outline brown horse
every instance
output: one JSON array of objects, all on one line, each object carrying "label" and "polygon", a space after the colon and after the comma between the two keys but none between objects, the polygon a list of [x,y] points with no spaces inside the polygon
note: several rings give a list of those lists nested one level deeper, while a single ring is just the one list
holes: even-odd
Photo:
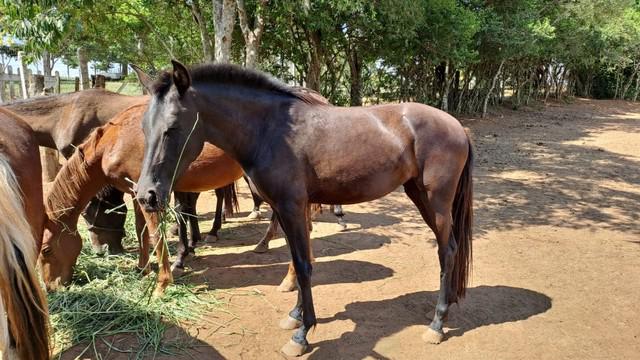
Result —
[{"label": "brown horse", "polygon": [[[433,320],[424,339],[438,344],[444,338],[443,323],[450,305],[465,295],[471,253],[472,201],[472,145],[464,129],[456,119],[444,112],[422,104],[409,103],[347,108],[327,106],[296,92],[260,73],[229,65],[200,65],[190,70],[173,60],[173,69],[162,74],[154,84],[145,84],[153,96],[144,118],[145,154],[137,191],[137,200],[149,211],[157,211],[165,205],[172,183],[172,174],[182,175],[206,143],[214,144],[238,161],[261,195],[273,208],[286,235],[297,276],[298,302],[280,326],[287,328],[300,327],[282,350],[286,355],[302,355],[308,346],[307,333],[317,323],[312,298],[308,219],[310,203],[341,204],[369,201],[385,195],[401,185],[436,236],[440,263],[440,290]],[[344,156],[331,157],[334,152]]]},{"label": "brown horse", "polygon": [[[133,105],[148,102],[149,96],[128,96],[97,88],[78,92],[16,101],[3,106],[8,110],[22,117],[32,128],[40,146],[57,149],[67,158],[72,154],[76,146],[82,143],[94,129],[107,123],[110,119],[123,110]],[[122,192],[110,186],[99,192],[97,197],[91,200],[83,215],[88,224],[89,235],[96,252],[102,251],[102,245],[106,244],[110,253],[116,254],[124,251],[121,242],[125,232],[126,209]],[[196,194],[176,193],[176,203],[183,209],[191,227],[191,237],[190,241],[192,245],[200,240],[200,232],[195,213]],[[186,241],[186,233],[185,222],[180,217],[178,226],[182,230],[179,234],[182,241]],[[213,240],[213,229],[207,234],[208,241]],[[222,207],[222,197],[218,197],[218,207]],[[107,211],[115,208],[121,209],[118,211]]]},{"label": "brown horse", "polygon": [[[108,124],[99,128],[81,145],[77,149],[57,175],[47,195],[45,204],[50,220],[44,232],[41,261],[45,283],[49,289],[55,289],[60,283],[65,284],[71,280],[73,268],[81,249],[82,241],[76,230],[77,221],[80,211],[97,192],[106,185],[110,185],[122,191],[131,193],[132,182],[138,179],[143,155],[143,136],[140,124],[146,107],[144,103],[133,106],[119,114]],[[175,190],[185,192],[198,192],[225,187],[242,176],[242,170],[236,162],[215,146],[208,146],[203,149],[201,156],[189,167],[186,174],[176,185]],[[159,274],[156,294],[161,293],[172,280],[167,251],[158,230],[160,220],[156,213],[146,213],[134,205],[137,231],[140,241],[139,267],[145,269],[148,263],[149,235],[153,238],[159,263]],[[189,253],[189,247],[181,241],[175,266],[179,268],[183,266],[185,256]],[[234,194],[230,194],[226,197],[227,209],[231,211],[236,200]],[[214,228],[221,226],[219,222]]]},{"label": "brown horse", "polygon": [[[73,153],[75,146],[80,145],[94,129],[107,123],[110,119],[121,111],[135,104],[148,101],[148,96],[127,96],[97,88],[72,93],[47,96],[15,101],[2,107],[18,115],[30,125],[40,146],[56,149],[67,159]],[[122,192],[109,188],[101,192],[98,198],[91,201],[89,210],[85,216],[89,227],[90,237],[96,251],[100,251],[103,244],[107,245],[110,253],[120,253],[124,251],[121,244],[124,233],[124,226],[126,214]],[[115,211],[108,214],[104,211],[111,208],[121,208],[125,211]]]},{"label": "brown horse", "polygon": [[0,294],[0,358],[21,359],[50,359],[47,304],[38,280],[35,268],[40,242],[46,218],[42,198],[41,168],[37,143],[28,125],[13,114],[0,108]]}]

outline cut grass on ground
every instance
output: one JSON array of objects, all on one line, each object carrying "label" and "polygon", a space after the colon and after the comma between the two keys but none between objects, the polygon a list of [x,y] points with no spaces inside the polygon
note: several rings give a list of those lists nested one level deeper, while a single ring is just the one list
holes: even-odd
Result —
[{"label": "cut grass on ground", "polygon": [[[98,349],[107,347],[110,352],[124,352],[135,358],[158,354],[174,354],[189,346],[187,339],[163,339],[166,329],[181,323],[196,321],[208,310],[221,306],[212,293],[204,288],[182,283],[177,283],[169,287],[163,297],[157,298],[151,296],[155,286],[155,272],[144,277],[137,268],[137,252],[117,256],[99,255],[93,254],[90,244],[86,241],[76,266],[73,284],[48,296],[54,345],[56,357],[60,357],[65,351],[79,344],[83,345],[82,354],[92,353],[98,359],[103,358]],[[136,247],[133,214],[129,212],[126,226],[127,236],[124,242],[125,247]],[[129,337],[124,343],[117,346],[110,342],[117,335],[125,335]],[[86,228],[81,220],[79,227],[83,238],[87,239]]]}]

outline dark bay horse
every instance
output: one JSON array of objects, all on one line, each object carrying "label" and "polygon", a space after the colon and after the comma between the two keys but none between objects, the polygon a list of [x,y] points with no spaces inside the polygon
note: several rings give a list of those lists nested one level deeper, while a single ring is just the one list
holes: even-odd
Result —
[{"label": "dark bay horse", "polygon": [[[80,145],[57,175],[47,194],[45,204],[50,220],[45,229],[40,259],[45,283],[49,289],[54,290],[58,285],[67,283],[72,279],[73,269],[82,246],[82,241],[76,229],[78,219],[81,210],[93,196],[105,186],[110,185],[121,191],[131,193],[132,182],[138,179],[143,157],[143,135],[141,129],[141,121],[147,105],[143,103],[131,107],[118,115],[108,124],[96,129],[84,143]],[[218,148],[208,145],[186,171],[185,175],[177,182],[175,190],[185,192],[198,192],[217,189],[218,198],[222,197],[220,189],[230,189],[224,195],[228,212],[232,211],[237,201],[232,183],[243,175],[240,165]],[[161,221],[156,213],[147,213],[134,205],[136,220],[136,232],[140,241],[139,268],[144,269],[148,266],[149,236],[154,243],[159,264],[159,272],[156,294],[160,294],[172,281],[171,269],[163,237],[159,236],[158,228]],[[182,267],[191,248],[184,242],[180,241],[175,267]],[[221,224],[220,217],[221,205],[219,201],[213,228],[216,234]]]},{"label": "dark bay horse", "polygon": [[47,305],[36,272],[36,261],[46,217],[43,202],[40,158],[37,142],[27,124],[10,112],[0,109],[0,295],[0,357],[11,359],[32,359],[41,360],[50,358]]},{"label": "dark bay horse", "polygon": [[[465,296],[472,246],[472,145],[464,129],[456,119],[444,112],[422,104],[409,103],[347,108],[327,106],[296,92],[260,73],[229,65],[200,65],[190,70],[173,60],[173,69],[163,73],[154,84],[145,84],[153,96],[143,121],[145,140],[144,162],[137,188],[137,200],[149,211],[158,211],[165,205],[172,185],[171,173],[181,175],[200,152],[205,142],[216,145],[239,162],[263,198],[272,206],[286,235],[297,276],[298,302],[280,326],[284,328],[299,327],[282,350],[286,355],[301,355],[308,348],[307,333],[316,323],[311,287],[311,270],[308,227],[309,203],[344,204],[368,201],[384,196],[401,185],[437,238],[440,267],[440,289],[434,317],[424,337],[428,342],[439,343],[444,338],[443,323],[451,304]],[[341,153],[342,157],[331,157],[332,153]]]},{"label": "dark bay horse", "polygon": [[[23,119],[30,125],[40,146],[57,149],[66,159],[72,154],[76,146],[82,143],[94,129],[107,123],[110,119],[123,110],[133,105],[148,102],[149,96],[128,96],[97,88],[72,93],[40,97],[16,101],[3,106]],[[121,242],[124,235],[124,226],[126,218],[126,209],[122,192],[110,186],[98,193],[97,198],[91,200],[83,215],[88,224],[88,229],[92,243],[96,251],[100,252],[103,244],[107,244],[110,253],[120,253],[124,251]],[[175,193],[178,207],[183,208],[191,228],[191,244],[200,240],[200,232],[195,213],[196,194]],[[186,229],[183,221],[179,221],[180,236],[184,242],[186,237]],[[213,240],[213,229],[207,234],[208,240]],[[115,208],[121,209],[116,211],[107,211]],[[221,206],[222,198],[217,199]],[[191,208],[194,212],[190,213]]]}]

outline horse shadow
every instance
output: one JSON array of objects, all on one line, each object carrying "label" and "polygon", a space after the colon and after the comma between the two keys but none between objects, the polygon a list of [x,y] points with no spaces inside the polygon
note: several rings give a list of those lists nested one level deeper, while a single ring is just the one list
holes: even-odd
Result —
[{"label": "horse shadow", "polygon": [[[270,212],[261,220],[247,220],[239,216],[235,216],[227,219],[227,224],[233,224],[237,226],[227,226],[223,225],[219,233],[220,240],[214,245],[217,247],[232,247],[252,245],[256,245],[266,232],[269,224],[270,216]],[[344,218],[347,223],[348,229],[342,232],[338,230],[337,218],[330,212],[325,210],[322,214],[320,214],[313,220],[314,226],[321,223],[326,224],[335,224],[336,228],[336,233],[345,234],[353,234],[360,230],[364,230],[376,227],[380,227],[394,225],[402,222],[399,217],[381,213],[365,213],[349,212],[346,209]],[[202,237],[206,236],[207,232],[210,227],[210,222],[214,215],[213,211],[198,216],[202,219],[200,225]],[[279,226],[276,238],[284,237],[284,234]],[[312,239],[317,239],[312,231],[310,235]]]},{"label": "horse shadow", "polygon": [[[208,259],[204,262],[211,267],[232,267],[242,265],[271,265],[279,263],[286,263],[290,261],[291,257],[289,249],[286,244],[277,245],[272,243],[268,252],[264,253],[254,253],[251,249],[240,253],[207,254],[208,250],[218,248],[217,242],[209,247],[201,247],[196,249],[196,254],[201,253],[206,253],[203,255],[189,256],[186,261],[188,266],[201,267],[198,263],[203,259]],[[351,233],[338,233],[311,239],[311,244],[314,256],[318,258],[343,255],[356,251],[377,249],[391,242],[388,236],[359,232]]]},{"label": "horse shadow", "polygon": [[[212,290],[229,289],[261,285],[278,286],[288,271],[288,264],[274,264],[258,266],[221,266],[213,259],[203,257],[198,261],[194,261],[194,269],[206,269],[206,271],[187,272],[182,275],[189,279],[190,283],[206,284]],[[355,283],[380,280],[393,276],[393,270],[383,265],[357,260],[344,260],[339,259],[335,260],[318,262],[313,263],[314,273],[313,281],[314,285],[325,285]]]},{"label": "horse shadow", "polygon": [[[356,358],[360,359],[370,356],[377,359],[387,359],[374,349],[379,341],[414,325],[426,325],[430,323],[437,297],[437,291],[419,291],[384,300],[355,302],[346,306],[345,310],[329,318],[319,319],[319,323],[327,323],[338,320],[349,320],[356,324],[354,330],[345,332],[338,338],[314,343],[309,359]],[[467,296],[459,306],[452,306],[446,326],[451,329],[447,332],[445,339],[461,336],[467,332],[485,326],[520,321],[545,312],[552,307],[552,299],[544,294],[527,289],[504,286],[481,286],[467,289]]]}]

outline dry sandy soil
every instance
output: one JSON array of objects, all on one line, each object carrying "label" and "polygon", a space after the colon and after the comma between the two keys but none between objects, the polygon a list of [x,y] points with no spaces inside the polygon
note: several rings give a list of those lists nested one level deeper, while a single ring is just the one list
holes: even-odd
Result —
[{"label": "dry sandy soil", "polygon": [[[439,345],[424,344],[420,338],[432,316],[437,294],[439,269],[434,237],[401,189],[375,202],[345,206],[348,231],[340,232],[334,217],[327,212],[317,218],[312,236],[317,262],[314,267],[314,297],[319,324],[309,337],[312,348],[303,358],[316,359],[625,359],[640,357],[640,104],[615,101],[576,100],[573,104],[554,104],[517,111],[499,110],[486,119],[463,119],[463,123],[472,130],[476,145],[474,257],[472,283],[466,299],[450,311],[446,341]],[[241,211],[237,217],[228,219],[218,244],[198,248],[198,256],[189,260],[194,270],[191,281],[209,284],[228,305],[223,310],[210,313],[204,322],[172,332],[171,336],[187,336],[194,346],[183,359],[281,359],[280,348],[292,334],[278,328],[277,323],[295,303],[296,293],[280,293],[275,290],[285,272],[289,254],[283,238],[273,241],[269,254],[257,254],[250,252],[268,225],[264,222],[248,222],[243,220],[251,206],[246,187],[241,187]],[[211,219],[212,199],[208,194],[199,204],[200,213]]]}]

